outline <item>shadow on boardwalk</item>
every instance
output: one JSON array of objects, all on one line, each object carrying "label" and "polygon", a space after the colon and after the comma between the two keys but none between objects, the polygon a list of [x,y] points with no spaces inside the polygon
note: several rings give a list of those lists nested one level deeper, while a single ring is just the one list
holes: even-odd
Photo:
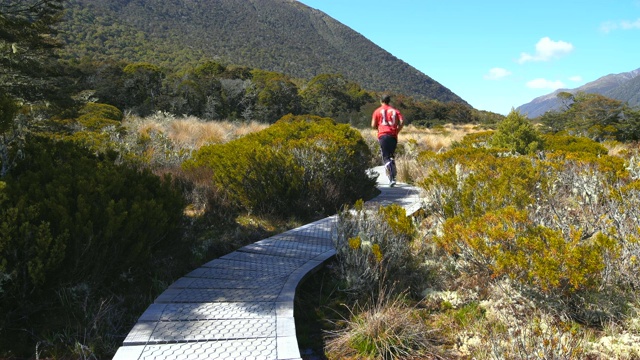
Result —
[{"label": "shadow on boardwalk", "polygon": [[[293,306],[296,288],[304,279],[335,254],[332,238],[337,219],[335,215],[248,245],[206,264],[178,280],[156,299],[139,319],[115,355],[115,360],[146,359],[234,359],[277,360],[300,359],[293,314]],[[402,184],[392,187],[386,186],[386,176],[380,175],[377,182],[382,194],[366,203],[384,205],[395,203],[403,206],[410,215],[420,208],[419,190],[414,187]],[[383,170],[379,167],[374,169],[379,174]]]}]

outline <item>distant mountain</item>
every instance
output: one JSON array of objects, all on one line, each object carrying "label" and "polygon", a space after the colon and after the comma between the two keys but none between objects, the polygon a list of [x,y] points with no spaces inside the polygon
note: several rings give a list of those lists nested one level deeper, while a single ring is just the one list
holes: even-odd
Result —
[{"label": "distant mountain", "polygon": [[323,73],[339,73],[369,90],[396,92],[422,99],[436,99],[444,102],[453,101],[468,105],[463,99],[433,79],[374,44],[363,36],[320,11],[294,0],[68,0],[66,20],[62,25],[62,39],[67,44],[62,55],[68,59],[87,58],[93,60],[122,60],[131,62],[146,61],[159,65],[179,69],[212,59],[228,64],[240,65],[283,73],[295,78],[308,79]]},{"label": "distant mountain", "polygon": [[568,92],[574,94],[578,92],[595,93],[628,103],[631,107],[640,106],[640,68],[633,71],[624,73],[607,75],[574,89],[559,89],[550,94],[539,97],[526,104],[520,106],[516,109],[530,118],[537,117],[550,110],[557,110],[561,108],[561,103],[557,98],[557,94],[561,92]]}]

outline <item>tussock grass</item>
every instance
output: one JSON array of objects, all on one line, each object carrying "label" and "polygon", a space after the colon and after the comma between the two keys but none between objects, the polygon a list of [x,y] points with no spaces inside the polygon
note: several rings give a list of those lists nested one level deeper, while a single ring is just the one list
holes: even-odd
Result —
[{"label": "tussock grass", "polygon": [[[416,159],[419,153],[425,151],[441,152],[446,150],[469,134],[485,131],[481,126],[469,124],[465,125],[458,125],[448,124],[443,126],[439,126],[432,128],[424,128],[411,125],[405,126],[399,135],[398,142],[398,147],[396,151],[396,163],[398,174],[397,178],[400,182],[413,183],[425,175],[424,170],[418,163]],[[382,164],[379,146],[377,140],[377,130],[371,129],[362,129],[361,133],[375,157],[372,161],[373,167]]]},{"label": "tussock grass", "polygon": [[[405,144],[415,144],[416,150],[421,151],[428,150],[437,152],[449,148],[452,144],[461,140],[467,135],[472,133],[484,131],[482,127],[475,125],[461,125],[447,124],[447,125],[430,128],[425,128],[408,125],[403,128],[399,135],[398,143],[400,148],[405,146]],[[373,129],[362,129],[361,133],[368,143],[375,143],[377,146],[377,130]],[[378,154],[379,150],[376,149],[375,153]],[[403,150],[399,148],[400,154]]]},{"label": "tussock grass", "polygon": [[[206,121],[193,116],[179,117],[169,113],[159,112],[146,117],[142,117],[126,114],[121,124],[127,130],[124,136],[112,134],[112,139],[116,145],[127,158],[141,166],[150,168],[155,174],[161,176],[169,174],[176,179],[182,188],[185,197],[190,203],[184,214],[193,219],[202,216],[207,210],[214,219],[228,212],[230,205],[225,197],[215,188],[211,184],[211,173],[206,170],[186,172],[182,169],[182,163],[191,157],[193,152],[206,145],[217,144],[222,144],[262,130],[268,127],[268,124],[253,121],[249,122],[227,121]],[[226,225],[229,221],[220,221]]]},{"label": "tussock grass", "polygon": [[139,136],[162,136],[169,140],[175,148],[194,150],[208,144],[215,144],[224,143],[239,138],[248,134],[260,131],[268,127],[268,124],[254,121],[248,122],[226,121],[205,121],[192,116],[179,118],[167,113],[158,113],[144,118],[128,115],[122,123]]},{"label": "tussock grass", "polygon": [[330,359],[432,359],[443,358],[437,344],[440,342],[438,329],[430,328],[425,320],[427,313],[423,310],[408,305],[401,296],[390,297],[382,290],[375,303],[369,306],[361,307],[356,305],[355,309],[350,309],[351,317],[345,321],[344,327],[331,333],[326,346]]},{"label": "tussock grass", "polygon": [[447,125],[431,128],[420,128],[410,125],[404,128],[399,135],[399,144],[405,144],[415,142],[418,150],[428,150],[436,152],[448,149],[452,144],[461,140],[467,135],[473,133],[483,131],[481,127],[474,125],[457,125],[447,124]]}]

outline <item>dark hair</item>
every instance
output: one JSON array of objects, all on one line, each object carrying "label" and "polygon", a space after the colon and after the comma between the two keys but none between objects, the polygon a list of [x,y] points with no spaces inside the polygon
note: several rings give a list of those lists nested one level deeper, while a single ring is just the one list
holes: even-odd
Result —
[{"label": "dark hair", "polygon": [[381,99],[381,102],[387,104],[387,105],[389,104],[391,100],[391,96],[387,94],[383,94],[380,99]]}]

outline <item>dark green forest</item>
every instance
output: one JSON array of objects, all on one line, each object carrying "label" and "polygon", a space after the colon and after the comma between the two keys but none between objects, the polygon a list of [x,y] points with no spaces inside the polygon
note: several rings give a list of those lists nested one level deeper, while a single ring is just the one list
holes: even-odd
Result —
[{"label": "dark green forest", "polygon": [[[356,128],[367,127],[381,91],[389,91],[409,123],[423,128],[447,124],[479,124],[492,129],[504,119],[501,115],[477,110],[425,76],[411,77],[415,69],[402,65],[343,26],[320,16],[297,2],[261,1],[224,1],[211,10],[215,20],[223,17],[226,31],[212,36],[197,25],[206,20],[190,18],[197,2],[184,1],[185,7],[175,6],[175,1],[0,0],[0,259],[0,358],[110,358],[142,311],[173,281],[203,262],[288,227],[337,212],[344,204],[375,195],[374,182],[364,173],[374,157]],[[205,121],[257,121],[273,125],[261,132],[224,144],[205,146],[182,163],[158,169],[134,154],[123,143],[127,130],[121,123],[128,116],[148,116],[159,112],[196,117]],[[550,132],[586,136],[596,140],[635,141],[640,137],[640,110],[596,95],[576,95],[564,110],[537,118],[537,126]],[[313,23],[314,34],[287,39],[287,48],[272,47],[272,52],[260,52],[247,40],[282,42],[267,30],[281,25],[267,20],[284,16],[292,27],[303,29]],[[245,35],[238,32],[246,24],[244,3],[253,4],[266,19]],[[204,199],[205,211],[197,217],[185,215],[195,191]],[[261,227],[235,220],[246,214],[258,215],[275,225]],[[330,42],[330,48],[353,49],[364,58],[351,58],[352,53],[328,52],[319,42]],[[144,7],[151,9],[157,18],[145,22]],[[204,50],[213,46],[225,56],[213,56]],[[195,41],[185,51],[185,37]],[[296,13],[269,13],[298,8]],[[269,179],[288,180],[269,184]],[[282,56],[294,51],[298,57]],[[145,145],[140,137],[135,145]]]},{"label": "dark green forest", "polygon": [[102,61],[110,60],[153,63],[163,68],[180,70],[194,67],[208,60],[268,70],[307,80],[322,74],[342,74],[348,81],[357,83],[370,90],[402,93],[422,100],[433,99],[443,102],[466,102],[441,84],[385,51],[361,35],[324,14],[296,1],[270,0],[251,1],[243,0],[215,0],[201,1],[171,0],[102,1],[96,0],[71,0],[66,7],[65,21],[61,26],[60,36],[66,46],[62,53],[65,59],[87,58]]}]

